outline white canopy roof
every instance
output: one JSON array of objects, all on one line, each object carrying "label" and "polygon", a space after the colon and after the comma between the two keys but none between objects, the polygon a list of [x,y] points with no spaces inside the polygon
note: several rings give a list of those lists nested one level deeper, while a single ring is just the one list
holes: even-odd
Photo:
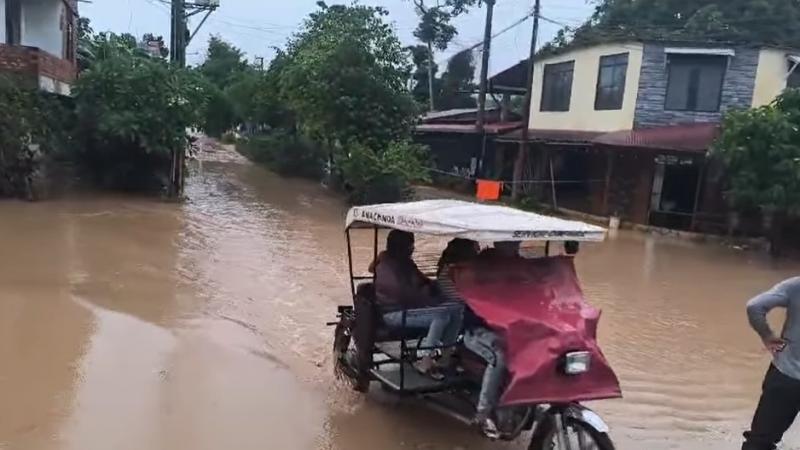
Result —
[{"label": "white canopy roof", "polygon": [[352,208],[347,214],[346,228],[365,224],[417,233],[441,236],[466,238],[479,241],[602,241],[605,237],[605,229],[594,225],[531,213],[509,207],[475,203],[456,200],[428,200],[415,202],[372,205]]}]

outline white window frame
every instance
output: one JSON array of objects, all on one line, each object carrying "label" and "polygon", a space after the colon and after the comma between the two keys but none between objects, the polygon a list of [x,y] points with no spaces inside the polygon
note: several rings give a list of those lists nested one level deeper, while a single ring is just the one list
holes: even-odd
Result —
[{"label": "white window frame", "polygon": [[722,56],[735,57],[735,50],[727,48],[699,48],[677,47],[668,47],[664,49],[664,53],[671,54],[698,55]]}]

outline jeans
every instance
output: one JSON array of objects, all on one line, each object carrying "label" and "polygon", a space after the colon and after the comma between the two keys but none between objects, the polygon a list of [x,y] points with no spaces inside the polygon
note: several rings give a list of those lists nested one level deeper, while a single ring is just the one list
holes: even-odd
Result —
[{"label": "jeans", "polygon": [[[427,334],[422,343],[422,347],[434,347],[452,345],[456,343],[463,324],[463,305],[453,303],[425,308],[405,310],[406,318],[405,327],[415,329],[429,329]],[[403,327],[403,310],[383,314],[384,323],[388,326],[398,328]],[[419,352],[420,356],[431,355],[432,349],[425,349]]]},{"label": "jeans", "polygon": [[762,395],[753,419],[751,430],[745,433],[745,442],[741,450],[774,450],[782,439],[784,434],[793,423],[800,410],[800,381],[782,374],[775,366],[770,366],[764,381]]},{"label": "jeans", "polygon": [[477,327],[466,331],[463,344],[471,351],[479,355],[488,362],[484,373],[477,408],[477,414],[488,414],[495,408],[499,399],[500,391],[506,369],[505,354],[501,346],[500,340],[497,334],[483,327]]}]

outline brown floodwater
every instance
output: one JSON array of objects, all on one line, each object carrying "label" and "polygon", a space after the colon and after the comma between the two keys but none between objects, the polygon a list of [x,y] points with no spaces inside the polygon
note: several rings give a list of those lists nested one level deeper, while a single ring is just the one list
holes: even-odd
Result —
[{"label": "brown floodwater", "polygon": [[[411,402],[399,402],[377,391],[364,398],[343,387],[333,378],[329,353],[331,330],[324,325],[334,317],[335,305],[349,301],[342,225],[346,208],[340,199],[314,183],[280,178],[224,152],[215,152],[194,163],[187,186],[188,202],[178,205],[122,196],[79,194],[44,203],[0,202],[0,450],[280,449],[285,450],[525,449],[525,441],[503,444],[481,441],[475,433]],[[626,398],[592,404],[611,423],[613,436],[622,450],[735,449],[751,415],[768,360],[746,322],[743,306],[747,298],[800,270],[793,262],[774,263],[760,255],[712,245],[701,245],[623,232],[603,244],[585,246],[577,264],[588,299],[605,312],[600,327],[600,342],[621,380]],[[787,437],[787,448],[800,448],[800,433],[795,429]],[[366,241],[356,245],[365,252]]]}]

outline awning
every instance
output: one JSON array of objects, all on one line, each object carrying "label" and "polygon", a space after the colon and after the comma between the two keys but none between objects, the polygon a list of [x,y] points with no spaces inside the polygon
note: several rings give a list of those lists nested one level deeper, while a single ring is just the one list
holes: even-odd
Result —
[{"label": "awning", "polygon": [[346,228],[361,225],[373,225],[410,232],[454,238],[459,237],[483,242],[504,241],[603,241],[605,237],[605,229],[590,224],[537,214],[503,206],[475,203],[457,200],[427,200],[414,202],[371,205],[352,208],[347,215]]},{"label": "awning", "polygon": [[663,127],[643,128],[635,130],[620,131],[603,134],[594,139],[595,144],[608,146],[681,152],[690,153],[705,154],[719,135],[720,131],[719,125],[714,123],[700,123]]},{"label": "awning", "polygon": [[[551,144],[558,144],[577,145],[582,144],[590,146],[596,137],[605,133],[603,132],[593,131],[573,130],[535,129],[529,130],[529,141]],[[505,142],[520,142],[522,138],[522,130],[518,130],[506,134],[498,138],[498,141]]]},{"label": "awning", "polygon": [[736,55],[734,49],[722,48],[707,48],[685,47],[668,47],[664,49],[664,53],[671,54],[696,55],[706,55],[727,56],[731,57]]},{"label": "awning", "polygon": [[[478,130],[477,126],[471,123],[467,124],[445,123],[428,123],[417,125],[414,130],[417,133],[443,133],[466,134],[477,134]],[[491,123],[484,126],[486,133],[492,135],[505,133],[522,127],[522,122],[502,122],[498,123]]]},{"label": "awning", "polygon": [[791,62],[795,64],[800,64],[800,56],[796,55],[787,55],[787,59]]},{"label": "awning", "polygon": [[[529,137],[531,142],[552,145],[573,145],[613,147],[622,149],[641,150],[705,154],[719,135],[720,131],[719,125],[714,123],[692,123],[670,126],[642,128],[632,130],[624,130],[609,132],[597,132],[578,130],[529,130]],[[498,140],[504,142],[520,142],[521,138],[520,130],[501,136]]]}]

